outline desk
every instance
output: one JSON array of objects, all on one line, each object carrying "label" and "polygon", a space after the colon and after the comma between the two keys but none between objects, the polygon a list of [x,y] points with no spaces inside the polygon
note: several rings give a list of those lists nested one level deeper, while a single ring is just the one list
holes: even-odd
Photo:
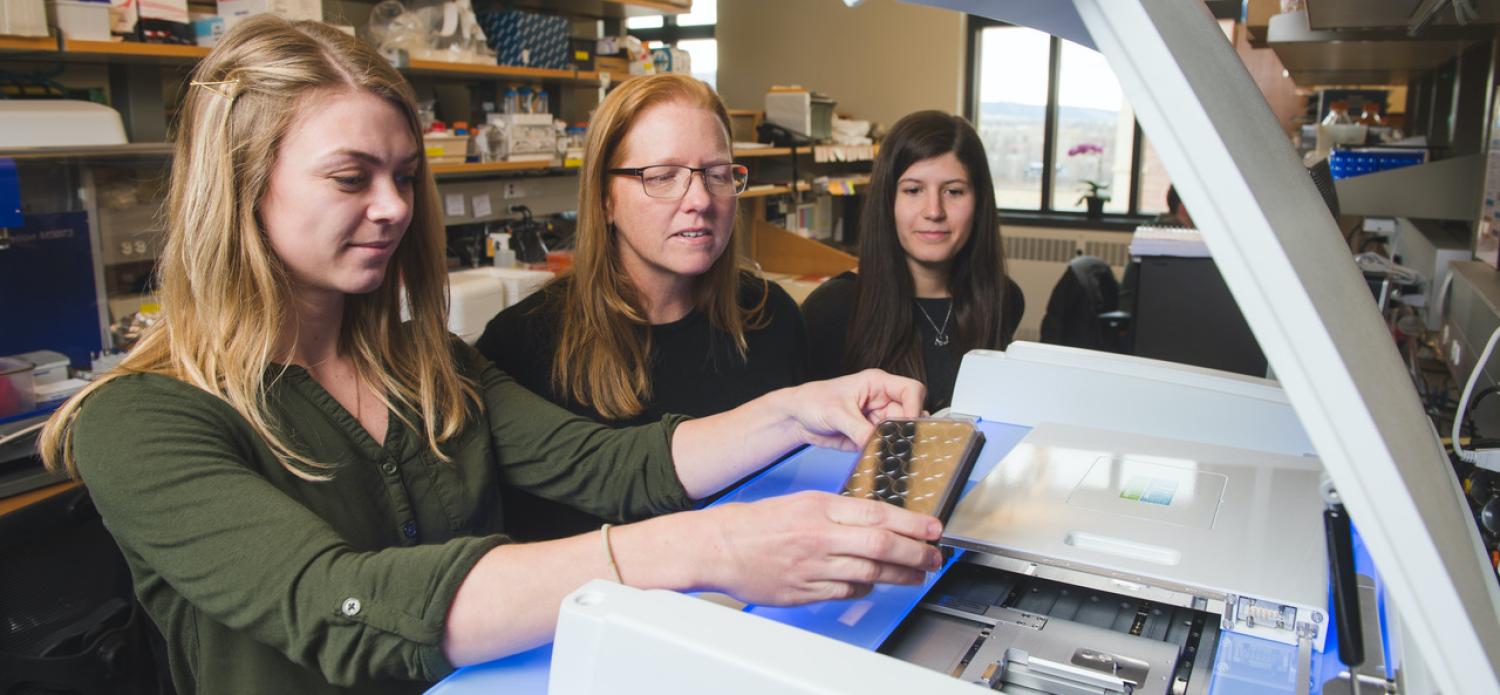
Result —
[{"label": "desk", "polygon": [[[931,574],[922,586],[880,586],[863,599],[825,602],[791,608],[748,606],[743,610],[769,619],[793,625],[872,650],[879,645],[960,555],[956,554],[942,570]],[[754,501],[805,490],[839,491],[859,453],[807,448],[793,454],[715,502],[719,504]],[[459,670],[430,689],[429,695],[460,695],[484,693],[546,693],[551,657],[551,644],[513,656]],[[1030,428],[985,421],[979,425],[987,441],[974,468],[966,489],[982,478],[1023,438]],[[858,618],[850,619],[859,610]]]},{"label": "desk", "polygon": [[28,506],[81,487],[81,483],[69,480],[9,497],[0,498],[0,517]]},{"label": "desk", "polygon": [[[831,601],[790,608],[747,606],[745,611],[874,651],[962,554],[960,550],[941,571],[931,574],[922,586],[880,586],[864,598],[845,601]],[[1214,664],[1214,681],[1209,691],[1217,695],[1293,695],[1299,692],[1295,682],[1296,646],[1221,631]],[[804,490],[838,491],[858,453],[809,448],[796,452],[714,503],[753,501]],[[429,690],[427,695],[463,695],[498,693],[546,694],[552,653],[551,644],[517,655],[458,670]],[[983,421],[979,426],[987,440],[964,491],[983,478],[1018,444],[1031,428]],[[1337,633],[1331,625],[1324,651],[1313,655],[1309,678],[1311,695],[1320,695],[1323,684],[1343,669],[1337,658]],[[1359,574],[1375,578],[1370,593],[1378,597],[1374,605],[1383,605],[1384,589],[1363,546],[1356,535],[1356,567]],[[1382,640],[1366,639],[1367,661],[1373,662],[1390,649]],[[1366,632],[1374,622],[1385,634],[1383,609],[1374,620],[1367,619]],[[1366,612],[1373,618],[1375,611],[1366,597]]]}]

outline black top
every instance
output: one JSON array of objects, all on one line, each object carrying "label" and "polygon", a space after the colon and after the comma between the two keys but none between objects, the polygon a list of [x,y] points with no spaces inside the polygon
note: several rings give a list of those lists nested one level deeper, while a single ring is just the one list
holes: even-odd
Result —
[{"label": "black top", "polygon": [[[622,420],[608,420],[591,408],[554,389],[551,374],[558,343],[558,317],[550,307],[562,286],[555,282],[492,318],[475,347],[521,385],[576,414],[614,426],[626,426],[654,422],[669,413],[699,417],[726,411],[773,390],[802,383],[807,373],[807,334],[797,305],[779,285],[745,273],[740,286],[740,304],[748,309],[757,305],[766,291],[764,327],[746,331],[747,357],[741,361],[730,335],[713,327],[706,315],[696,310],[676,322],[651,326],[651,396],[640,415]],[[515,490],[504,490],[505,527],[508,534],[521,540],[543,540],[574,535],[598,528],[603,519]]]},{"label": "black top", "polygon": [[[803,311],[808,329],[810,366],[809,376],[813,379],[825,379],[853,372],[844,362],[845,344],[856,297],[856,275],[850,271],[823,282],[804,302]],[[935,339],[951,306],[951,299],[916,299],[913,314],[914,328],[919,335],[928,392],[924,407],[931,413],[949,406],[962,356],[955,339],[946,346],[936,346]],[[1025,308],[1023,293],[1013,280],[1007,277],[1006,306],[1002,316],[1002,349],[1013,337]],[[950,319],[946,332],[951,339],[956,337],[956,328]],[[927,312],[930,320],[917,307]]]}]

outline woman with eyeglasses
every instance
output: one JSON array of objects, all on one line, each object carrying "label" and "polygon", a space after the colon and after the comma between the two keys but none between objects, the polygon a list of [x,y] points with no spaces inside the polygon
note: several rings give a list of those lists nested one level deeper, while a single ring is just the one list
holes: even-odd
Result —
[{"label": "woman with eyeglasses", "polygon": [[[747,168],[733,163],[727,109],[704,82],[684,75],[664,74],[630,79],[607,97],[591,122],[580,186],[577,238],[573,270],[492,320],[475,347],[522,385],[577,414],[615,426],[657,421],[668,413],[702,416],[725,411],[776,389],[801,383],[805,372],[806,338],[798,307],[782,288],[742,268],[736,249],[736,197],[747,184]],[[600,519],[520,491],[506,493],[508,532],[526,539],[552,538],[598,527]]]}]

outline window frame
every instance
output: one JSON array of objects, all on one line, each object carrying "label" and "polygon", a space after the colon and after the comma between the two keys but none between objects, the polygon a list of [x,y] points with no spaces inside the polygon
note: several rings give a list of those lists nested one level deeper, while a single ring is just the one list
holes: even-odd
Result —
[{"label": "window frame", "polygon": [[[625,28],[626,33],[639,39],[643,45],[649,45],[650,42],[657,41],[668,47],[677,48],[680,41],[701,40],[717,40],[716,33],[717,23],[682,26],[677,24],[678,14],[663,15],[663,26],[658,28],[640,29]],[[717,92],[717,68],[710,84]]]},{"label": "window frame", "polygon": [[642,29],[626,29],[627,33],[638,38],[644,43],[652,41],[659,41],[668,46],[676,47],[678,41],[700,39],[715,39],[716,23],[710,24],[683,26],[677,24],[677,15],[673,14],[663,15],[663,26],[658,28]]},{"label": "window frame", "polygon": [[[1088,219],[1086,212],[1053,209],[1053,174],[1056,163],[1056,143],[1059,109],[1058,99],[1060,78],[1062,39],[1052,34],[1049,38],[1047,103],[1044,110],[1043,138],[1043,157],[1041,177],[1041,200],[1038,208],[998,208],[1002,221],[1027,225],[1058,227],[1064,226],[1106,230],[1130,231],[1155,217],[1154,213],[1140,212],[1139,189],[1144,138],[1138,119],[1133,119],[1127,209],[1124,213],[1105,213],[1102,219]],[[965,74],[964,115],[977,128],[978,99],[981,76],[980,45],[983,31],[989,28],[1018,26],[982,17],[967,14]]]}]

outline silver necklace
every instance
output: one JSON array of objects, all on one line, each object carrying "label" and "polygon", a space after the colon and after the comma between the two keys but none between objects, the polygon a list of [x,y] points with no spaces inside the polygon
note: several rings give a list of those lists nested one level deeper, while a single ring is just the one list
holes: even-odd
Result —
[{"label": "silver necklace", "polygon": [[914,300],[916,306],[936,332],[936,335],[933,342],[934,346],[943,347],[949,344],[950,340],[946,332],[946,330],[952,315],[952,302],[949,303],[947,313],[941,328],[939,327],[922,305]]}]

